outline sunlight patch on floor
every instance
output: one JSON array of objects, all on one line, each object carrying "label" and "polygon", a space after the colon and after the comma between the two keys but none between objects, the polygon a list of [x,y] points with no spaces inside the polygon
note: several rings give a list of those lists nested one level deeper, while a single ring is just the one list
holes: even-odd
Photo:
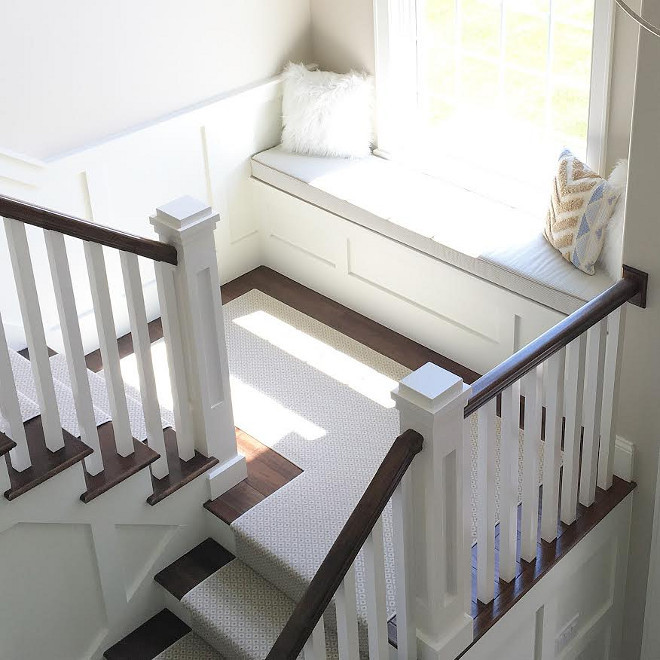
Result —
[{"label": "sunlight patch on floor", "polygon": [[339,382],[347,386],[385,408],[391,408],[395,405],[390,394],[397,382],[359,361],[264,311],[258,311],[233,320],[236,324]]},{"label": "sunlight patch on floor", "polygon": [[322,428],[287,408],[276,400],[237,378],[233,376],[230,379],[235,425],[268,446],[273,447],[283,438],[293,433],[308,441],[318,440],[327,434],[326,430]]}]

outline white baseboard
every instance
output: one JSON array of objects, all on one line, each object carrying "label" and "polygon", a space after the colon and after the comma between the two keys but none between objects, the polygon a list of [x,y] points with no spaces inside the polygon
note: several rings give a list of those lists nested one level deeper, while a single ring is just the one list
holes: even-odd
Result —
[{"label": "white baseboard", "polygon": [[634,471],[634,464],[635,448],[633,443],[619,436],[616,436],[613,471],[615,475],[628,482],[633,481]]},{"label": "white baseboard", "polygon": [[208,474],[208,480],[210,492],[210,498],[215,499],[247,477],[247,469],[245,456],[238,454],[230,460],[212,469]]}]

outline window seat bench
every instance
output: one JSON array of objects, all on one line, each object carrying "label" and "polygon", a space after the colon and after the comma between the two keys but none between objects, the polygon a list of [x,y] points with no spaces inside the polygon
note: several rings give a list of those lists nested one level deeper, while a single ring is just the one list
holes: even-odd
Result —
[{"label": "window seat bench", "polygon": [[[387,160],[374,156],[359,160],[313,157],[292,154],[276,147],[252,157],[251,170],[256,189],[257,214],[262,225],[265,263],[301,281],[416,340],[432,340],[431,347],[449,353],[446,345],[436,346],[443,333],[450,342],[452,333],[425,332],[410,325],[426,315],[463,333],[453,356],[478,371],[497,362],[613,284],[603,270],[590,277],[577,270],[546,242],[541,233],[544,220],[434,178],[406,170]],[[355,280],[361,283],[361,291],[355,291]]]}]

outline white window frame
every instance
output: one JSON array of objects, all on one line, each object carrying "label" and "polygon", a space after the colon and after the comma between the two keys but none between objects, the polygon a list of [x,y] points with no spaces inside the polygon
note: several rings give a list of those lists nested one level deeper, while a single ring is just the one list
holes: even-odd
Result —
[{"label": "white window frame", "polygon": [[[374,0],[376,84],[377,94],[376,110],[377,140],[376,155],[403,161],[417,150],[425,137],[417,131],[423,125],[418,98],[419,69],[417,47],[418,31],[423,28],[418,23],[418,16],[423,16],[423,0]],[[613,0],[595,0],[591,74],[586,156],[587,164],[596,171],[603,173],[606,166],[610,87],[615,13]]]}]

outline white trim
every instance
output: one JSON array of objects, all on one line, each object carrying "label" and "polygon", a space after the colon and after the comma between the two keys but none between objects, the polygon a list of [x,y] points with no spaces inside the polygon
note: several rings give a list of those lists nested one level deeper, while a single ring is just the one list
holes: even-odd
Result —
[{"label": "white trim", "polygon": [[652,537],[650,551],[649,571],[647,585],[642,641],[641,660],[653,660],[657,658],[658,630],[658,616],[660,612],[660,572],[657,559],[660,555],[660,462],[659,462],[656,482]]},{"label": "white trim", "polygon": [[406,142],[416,142],[407,136],[402,136],[399,128],[404,122],[410,126],[416,126],[419,122],[409,119],[418,115],[417,90],[418,86],[417,73],[417,15],[416,0],[374,0],[375,66],[377,99],[376,107],[377,141],[378,149],[386,153],[399,152],[404,148],[402,138],[406,138]]},{"label": "white trim", "polygon": [[615,443],[613,473],[620,478],[629,482],[633,481],[634,471],[635,447],[633,443],[617,435]]},{"label": "white trim", "polygon": [[594,10],[594,18],[590,96],[587,141],[587,164],[596,171],[604,175],[606,166],[607,148],[607,139],[609,120],[609,99],[612,68],[615,18],[614,3],[609,0],[596,0]]},{"label": "white trim", "polygon": [[209,471],[207,476],[210,492],[210,499],[215,499],[220,496],[246,478],[247,478],[247,469],[246,460],[243,455],[238,454],[229,460]]}]

